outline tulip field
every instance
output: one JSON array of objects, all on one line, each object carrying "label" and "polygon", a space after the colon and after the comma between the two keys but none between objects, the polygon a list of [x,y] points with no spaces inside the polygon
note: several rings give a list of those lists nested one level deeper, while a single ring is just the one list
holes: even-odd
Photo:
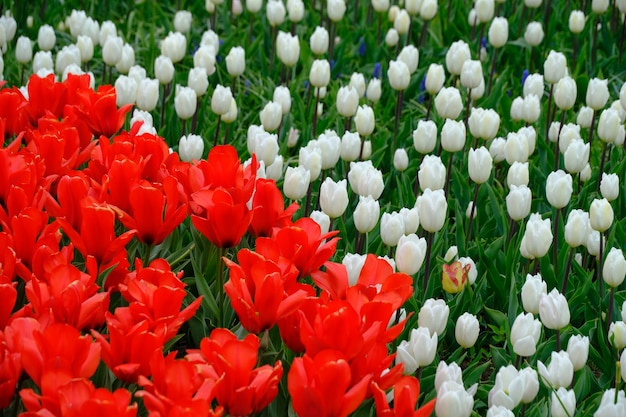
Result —
[{"label": "tulip field", "polygon": [[300,0],[110,1],[5,1],[0,9],[0,408],[3,416],[298,417],[626,417],[626,74],[626,0]]}]

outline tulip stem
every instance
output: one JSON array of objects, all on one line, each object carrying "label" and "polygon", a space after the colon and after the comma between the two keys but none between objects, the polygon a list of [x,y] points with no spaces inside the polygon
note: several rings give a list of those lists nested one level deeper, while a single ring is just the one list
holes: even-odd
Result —
[{"label": "tulip stem", "polygon": [[190,132],[194,132],[196,131],[197,123],[197,117],[201,102],[200,97],[197,97],[196,109],[192,118],[191,128]]},{"label": "tulip stem", "polygon": [[598,171],[597,187],[596,191],[599,195],[600,192],[600,188],[602,177],[605,161],[605,159],[608,147],[608,143],[604,141],[603,147],[603,151],[601,157],[599,172]]},{"label": "tulip stem", "polygon": [[354,7],[354,16],[353,18],[355,26],[358,22],[358,14],[359,4],[359,0],[355,0]]},{"label": "tulip stem", "polygon": [[[576,68],[576,63],[578,52],[578,34],[572,34],[573,39],[572,42],[573,46],[572,65],[573,70],[577,69]],[[621,56],[621,47],[619,52]]]},{"label": "tulip stem", "polygon": [[217,146],[219,134],[221,122],[221,116],[219,116],[218,120],[217,125],[214,136],[214,147]]},{"label": "tulip stem", "polygon": [[574,248],[570,248],[564,276],[562,284],[561,292],[564,296],[566,295],[567,285],[568,283],[571,266],[572,261],[575,250]]},{"label": "tulip stem", "polygon": [[24,85],[23,84],[23,81],[25,69],[25,65],[21,65],[20,78],[20,86]]},{"label": "tulip stem", "polygon": [[466,110],[464,118],[464,123],[467,131],[468,130],[469,130],[468,124],[468,120],[470,111],[471,103],[471,92],[472,88],[468,89],[466,106]]},{"label": "tulip stem", "polygon": [[454,155],[454,153],[450,152],[449,158],[448,160],[446,176],[446,180],[444,188],[444,192],[445,196],[448,196],[450,179],[451,175],[452,163]]},{"label": "tulip stem", "polygon": [[309,215],[309,211],[311,199],[312,190],[311,183],[309,183],[306,196],[306,202],[304,208],[304,217],[308,217]]},{"label": "tulip stem", "polygon": [[316,135],[317,126],[318,110],[317,112],[319,101],[320,90],[318,87],[315,96],[315,105],[313,111],[312,133],[312,137],[314,138],[318,135]]},{"label": "tulip stem", "polygon": [[508,244],[510,244],[512,241],[513,236],[516,228],[516,222],[511,218],[509,218],[509,230],[506,242]]},{"label": "tulip stem", "polygon": [[467,251],[467,249],[469,240],[470,240],[472,228],[473,219],[475,211],[476,203],[480,184],[476,182],[475,187],[475,189],[473,198],[472,203],[472,207],[470,211],[470,214],[468,222],[468,228],[465,240],[465,247]]},{"label": "tulip stem", "polygon": [[249,23],[248,36],[248,42],[251,43],[252,41],[253,29],[254,13],[250,13]]},{"label": "tulip stem", "polygon": [[403,94],[403,90],[399,90],[397,95],[397,99],[395,115],[394,126],[393,143],[392,141],[391,159],[393,165],[393,159],[396,148],[397,141],[398,127],[399,119],[401,115],[402,107]]},{"label": "tulip stem", "polygon": [[491,67],[489,73],[489,79],[487,93],[488,97],[491,91],[493,78],[495,70],[496,60],[497,58],[498,48],[494,48],[494,54],[493,52]]},{"label": "tulip stem", "polygon": [[600,17],[598,16],[595,21],[594,24],[593,29],[593,33],[591,53],[591,68],[595,68],[595,64],[597,52],[596,49],[598,33],[598,26],[600,22]]},{"label": "tulip stem", "polygon": [[430,21],[426,20],[423,25],[422,28],[418,45],[421,47],[424,43],[427,36],[428,22]]},{"label": "tulip stem", "polygon": [[143,260],[143,265],[144,267],[148,267],[150,263],[150,256],[152,245],[148,244],[146,244]]},{"label": "tulip stem", "polygon": [[184,119],[183,118],[182,122],[181,137],[186,135],[186,120]]},{"label": "tulip stem", "polygon": [[526,404],[523,404],[521,409],[519,417],[524,417],[525,415],[526,408]]},{"label": "tulip stem", "polygon": [[550,85],[549,97],[547,106],[546,117],[546,125],[545,136],[547,139],[549,135],[549,131],[552,119],[551,118],[552,114],[551,113],[553,94],[554,89],[554,85],[552,82]]},{"label": "tulip stem", "polygon": [[553,261],[555,277],[558,277],[558,247],[557,249],[558,241],[557,235],[558,233],[558,225],[561,209],[556,207],[555,217],[553,227]]},{"label": "tulip stem", "polygon": [[221,247],[219,249],[219,255],[217,260],[219,265],[218,266],[218,274],[217,278],[218,292],[219,295],[218,300],[218,327],[224,327],[224,313],[225,303],[224,280],[224,266],[223,256],[224,258],[226,249]]},{"label": "tulip stem", "polygon": [[382,21],[382,15],[381,13],[377,13],[378,15],[377,35],[377,44],[380,44],[381,33]]},{"label": "tulip stem", "polygon": [[334,49],[335,39],[336,25],[333,21],[329,21],[329,30],[330,34],[329,39],[329,63],[333,63]]},{"label": "tulip stem", "polygon": [[561,351],[561,334],[560,329],[556,329],[556,351],[559,352]]},{"label": "tulip stem", "polygon": [[[430,95],[429,96],[427,107],[427,110],[425,118],[426,122],[427,121],[429,120],[432,107],[433,103],[433,97],[434,96]],[[439,149],[441,149],[441,146],[439,142]]]},{"label": "tulip stem", "polygon": [[600,300],[600,306],[599,311],[601,312],[603,285],[602,268],[603,270],[603,234],[604,233],[600,232],[599,241],[599,248],[597,266],[597,270],[598,288]]},{"label": "tulip stem", "polygon": [[609,303],[607,319],[607,332],[613,320],[614,299],[615,288],[611,286],[609,297]]},{"label": "tulip stem", "polygon": [[429,232],[427,234],[427,248],[425,262],[424,277],[422,289],[423,296],[425,296],[427,290],[430,271],[430,263],[431,253],[433,238],[433,233]]},{"label": "tulip stem", "polygon": [[561,132],[565,118],[565,110],[561,110],[561,116],[559,124],[559,128],[557,134],[557,135],[554,154],[555,152],[554,167],[554,171],[557,171],[559,169],[560,155],[560,146],[559,148],[560,136]]},{"label": "tulip stem", "polygon": [[161,109],[160,120],[161,124],[164,124],[164,120],[165,104],[170,92],[171,82],[169,83],[164,85],[164,89],[163,93]]},{"label": "tulip stem", "polygon": [[618,48],[619,52],[619,63],[621,64],[622,60],[624,45],[624,39],[626,35],[626,20],[625,18],[622,22],[621,30],[620,32],[619,43],[620,47]]}]

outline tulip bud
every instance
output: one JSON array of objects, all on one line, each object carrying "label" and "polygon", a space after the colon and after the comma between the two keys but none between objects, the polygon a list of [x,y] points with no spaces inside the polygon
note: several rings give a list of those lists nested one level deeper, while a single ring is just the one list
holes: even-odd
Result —
[{"label": "tulip bud", "polygon": [[573,173],[579,173],[588,165],[590,148],[589,143],[585,143],[582,139],[572,139],[564,154],[565,167],[568,172]]},{"label": "tulip bud", "polygon": [[529,182],[529,177],[528,162],[521,163],[519,162],[514,162],[510,167],[507,174],[507,184],[510,189],[512,185],[519,186],[527,186]]},{"label": "tulip bud", "polygon": [[626,276],[626,260],[621,249],[611,248],[604,262],[603,269],[603,279],[610,287],[614,288],[620,285],[624,280]]},{"label": "tulip bud", "polygon": [[198,97],[203,96],[206,92],[208,88],[208,78],[206,72],[203,68],[193,68],[189,70],[188,79],[188,86],[193,89],[197,96]]},{"label": "tulip bud", "polygon": [[593,230],[601,232],[608,230],[612,223],[614,218],[614,214],[611,205],[606,198],[601,199],[594,199],[591,204],[589,213],[590,219],[590,224]]},{"label": "tulip bud", "polygon": [[619,113],[615,110],[611,108],[602,111],[598,123],[598,136],[603,142],[610,143],[615,142],[619,134],[621,136],[624,134],[620,132],[621,120],[620,122]]},{"label": "tulip bud", "polygon": [[470,265],[465,266],[458,260],[448,264],[444,264],[442,274],[442,287],[447,293],[454,294],[458,293],[463,290],[467,282]]},{"label": "tulip bud", "polygon": [[602,14],[606,12],[608,8],[609,4],[609,0],[592,0],[591,4],[592,10],[592,12],[598,14]]},{"label": "tulip bud", "polygon": [[574,248],[586,244],[587,239],[590,231],[590,221],[588,213],[579,209],[574,209],[569,213],[566,225],[565,224],[564,236],[566,241],[570,247]]},{"label": "tulip bud", "polygon": [[207,72],[207,76],[212,75],[215,71],[215,62],[216,58],[215,55],[216,53],[214,48],[210,46],[200,46],[195,53],[193,58],[194,62],[194,67],[202,68]]},{"label": "tulip bud", "polygon": [[331,218],[336,218],[341,216],[345,211],[348,205],[347,182],[345,179],[338,182],[334,182],[331,177],[327,177],[320,187],[320,206],[323,212],[327,214]]},{"label": "tulip bud", "polygon": [[574,371],[577,371],[583,368],[586,364],[588,358],[589,350],[589,338],[586,336],[574,335],[569,338],[567,348],[567,352],[573,365]]},{"label": "tulip bud", "polygon": [[499,48],[503,46],[507,43],[508,39],[508,33],[509,29],[508,20],[503,17],[495,17],[492,22],[488,31],[489,43],[495,48]]},{"label": "tulip bud", "polygon": [[428,21],[434,18],[438,10],[438,2],[435,0],[423,0],[420,10],[420,16],[423,20]]},{"label": "tulip bud", "polygon": [[619,180],[617,174],[610,174],[602,173],[602,178],[600,188],[601,193],[603,198],[605,198],[609,201],[615,200],[619,195]]},{"label": "tulip bud", "polygon": [[476,343],[480,329],[478,320],[475,315],[466,312],[460,316],[457,320],[455,328],[455,336],[457,343],[466,349],[472,347]]},{"label": "tulip bud", "polygon": [[443,189],[446,179],[446,168],[439,157],[434,155],[426,155],[422,160],[418,173],[418,178],[420,187],[423,191],[428,188],[432,190],[438,190]]},{"label": "tulip bud", "polygon": [[575,103],[577,94],[577,87],[575,82],[570,76],[565,76],[559,80],[554,91],[554,97],[555,103],[559,109],[564,110],[568,110],[572,108]]},{"label": "tulip bud", "polygon": [[282,155],[277,155],[273,163],[266,167],[266,175],[268,179],[273,179],[274,181],[278,181],[282,178],[283,170],[283,159]]},{"label": "tulip bud", "polygon": [[354,119],[356,129],[359,135],[365,137],[369,136],[373,132],[375,125],[375,118],[374,113],[372,108],[366,105],[357,107],[359,108],[356,111],[356,115]]},{"label": "tulip bud", "polygon": [[507,211],[512,220],[517,221],[524,219],[530,213],[531,200],[532,198],[530,189],[526,185],[519,186],[511,185],[510,190],[506,198]]},{"label": "tulip bud", "polygon": [[318,26],[313,33],[310,38],[310,47],[313,53],[317,55],[321,55],[327,52],[329,47],[329,36],[328,32],[324,27]]},{"label": "tulip bud", "polygon": [[604,79],[592,78],[589,82],[587,89],[586,98],[586,105],[596,111],[601,109],[605,106],[607,102],[609,97],[608,84],[608,80]]},{"label": "tulip bud", "polygon": [[177,85],[175,100],[175,110],[179,118],[186,120],[192,117],[196,111],[197,101],[197,97],[195,92],[192,88],[188,87],[181,87]]},{"label": "tulip bud", "polygon": [[418,49],[413,46],[409,44],[403,48],[398,56],[398,59],[406,64],[408,69],[411,74],[415,72],[417,68],[419,60],[419,53]]},{"label": "tulip bud", "polygon": [[236,77],[242,75],[245,70],[246,65],[245,60],[245,50],[241,47],[237,46],[230,49],[228,54],[225,59],[228,73],[232,77]]},{"label": "tulip bud", "polygon": [[449,152],[458,152],[464,148],[466,140],[466,131],[465,124],[461,121],[455,121],[447,118],[441,131],[441,145],[443,149]]},{"label": "tulip bud", "polygon": [[389,65],[388,76],[390,85],[394,90],[399,91],[406,89],[408,87],[410,80],[410,73],[409,69],[406,64],[402,61],[395,61],[391,60]]},{"label": "tulip bud", "polygon": [[524,37],[525,41],[532,47],[537,46],[543,41],[544,35],[543,27],[541,22],[531,22],[527,25],[525,30]]},{"label": "tulip bud", "polygon": [[344,86],[339,89],[337,93],[337,97],[336,102],[337,110],[340,115],[344,117],[351,117],[355,115],[359,102],[359,97],[358,93],[355,89],[350,86]]},{"label": "tulip bud", "polygon": [[424,261],[427,249],[426,239],[422,238],[418,238],[415,234],[408,234],[410,235],[401,236],[398,242],[395,257],[396,264],[399,272],[405,273],[409,275],[413,275],[419,271]]},{"label": "tulip bud", "polygon": [[490,154],[491,154],[494,161],[496,163],[502,162],[505,158],[504,150],[506,142],[505,138],[499,137],[491,141],[489,149]]},{"label": "tulip bud", "polygon": [[47,24],[44,24],[39,28],[38,33],[37,42],[40,50],[45,51],[49,51],[54,48],[56,41],[56,37],[53,27]]},{"label": "tulip bud", "polygon": [[484,146],[474,150],[475,149],[470,149],[468,161],[468,170],[471,180],[478,184],[482,184],[488,180],[491,174],[493,162],[492,158],[488,150]]},{"label": "tulip bud", "polygon": [[300,44],[297,35],[292,35],[283,31],[279,31],[276,42],[276,53],[278,57],[284,65],[290,68],[296,64],[300,55]]},{"label": "tulip bud", "polygon": [[403,171],[407,169],[409,162],[408,155],[405,149],[403,148],[397,148],[394,154],[393,160],[393,164],[395,169],[402,172]]},{"label": "tulip bud", "polygon": [[554,207],[558,209],[565,207],[569,202],[573,190],[572,183],[572,176],[560,170],[549,173],[546,183],[546,196],[550,204]]},{"label": "tulip bud", "polygon": [[575,34],[579,34],[583,31],[585,24],[585,15],[583,11],[577,10],[573,10],[570,14],[568,22],[569,28],[570,31]]},{"label": "tulip bud", "polygon": [[567,301],[563,294],[559,293],[557,289],[553,289],[550,293],[541,296],[539,304],[539,315],[543,325],[547,328],[556,330],[561,329],[568,325],[570,321],[570,313]]},{"label": "tulip bud", "polygon": [[420,222],[424,230],[431,233],[439,231],[443,226],[447,212],[447,202],[443,190],[441,189],[434,191],[427,188],[420,197],[420,203],[418,207]]},{"label": "tulip bud", "polygon": [[369,195],[367,196],[359,196],[359,201],[353,213],[353,218],[356,229],[361,233],[367,233],[374,229],[380,216],[380,203]]},{"label": "tulip bud", "polygon": [[290,112],[291,106],[291,97],[290,92],[288,88],[283,86],[279,86],[274,89],[273,97],[273,101],[280,104],[282,116]]},{"label": "tulip bud", "polygon": [[527,136],[518,134],[514,132],[509,132],[505,145],[504,151],[505,153],[505,158],[508,163],[512,165],[515,162],[525,162],[528,160],[529,152],[529,148]]},{"label": "tulip bud", "polygon": [[174,27],[177,32],[185,33],[189,32],[191,25],[192,20],[192,16],[191,12],[185,10],[181,10],[176,12],[174,19]]},{"label": "tulip bud", "polygon": [[363,196],[371,195],[375,199],[379,199],[385,186],[382,178],[382,172],[374,168],[371,161],[365,161],[361,162],[352,162],[350,165],[350,170],[348,174],[348,180],[353,191],[357,194]]},{"label": "tulip bud", "polygon": [[396,364],[404,364],[404,374],[411,375],[419,368],[429,365],[434,359],[436,352],[438,339],[436,335],[429,334],[429,329],[421,327],[411,330],[409,342],[403,339],[397,349]]},{"label": "tulip bud", "polygon": [[541,332],[541,324],[539,320],[535,319],[531,313],[520,313],[515,320],[511,328],[511,332],[510,337],[514,352],[518,355],[524,357],[530,357],[536,352],[536,348]]},{"label": "tulip bud", "polygon": [[381,80],[376,78],[370,80],[367,87],[366,94],[367,98],[374,103],[376,103],[380,98],[382,93],[381,88]]},{"label": "tulip bud", "polygon": [[246,9],[251,13],[255,13],[259,12],[262,7],[263,2],[261,1],[263,0],[246,0]]},{"label": "tulip bud", "polygon": [[227,113],[220,115],[221,122],[222,121],[226,123],[231,123],[235,121],[238,115],[238,112],[237,103],[235,99],[231,97],[231,101],[229,110]]},{"label": "tulip bud", "polygon": [[21,64],[26,64],[31,61],[33,55],[32,50],[32,46],[31,41],[28,37],[24,36],[20,36],[17,41],[15,50],[16,60]]},{"label": "tulip bud", "polygon": [[554,417],[561,417],[574,416],[576,409],[576,399],[574,389],[568,390],[564,387],[560,387],[557,391],[553,391],[551,395],[551,415]]},{"label": "tulip bud", "polygon": [[413,133],[413,139],[414,147],[418,152],[422,154],[426,154],[430,152],[435,148],[437,137],[437,129],[436,124],[432,121],[419,120],[416,128]]},{"label": "tulip bud", "polygon": [[463,108],[463,104],[459,90],[454,87],[443,87],[439,92],[435,98],[435,107],[438,113],[442,118],[451,119],[457,119]]},{"label": "tulip bud", "polygon": [[559,142],[559,151],[564,154],[569,146],[570,143],[575,139],[581,139],[580,132],[580,126],[575,124],[569,123],[560,127]]},{"label": "tulip bud", "polygon": [[93,57],[94,49],[94,45],[92,40],[89,36],[79,35],[76,44],[80,52],[82,62],[86,62],[90,61]]},{"label": "tulip bud", "polygon": [[543,280],[540,274],[533,275],[527,274],[525,283],[522,287],[521,295],[524,309],[527,312],[536,315],[539,313],[539,304],[542,294],[547,294],[547,284]]},{"label": "tulip bud", "polygon": [[546,254],[552,242],[553,238],[550,219],[542,219],[540,214],[534,212],[530,217],[527,223],[525,232],[522,238],[521,247],[520,249],[525,257],[532,259],[541,258]]},{"label": "tulip bud", "polygon": [[287,9],[288,17],[291,22],[297,23],[303,20],[304,14],[304,4],[302,0],[287,0]]},{"label": "tulip bud", "polygon": [[546,81],[550,84],[555,84],[562,78],[566,75],[567,69],[567,64],[565,54],[551,50],[547,58],[544,63],[544,76]]},{"label": "tulip bud", "polygon": [[361,140],[358,133],[354,133],[346,131],[341,139],[340,150],[340,156],[344,161],[349,162],[357,160],[359,156],[361,145]]},{"label": "tulip bud", "polygon": [[171,82],[173,78],[174,74],[174,68],[172,60],[168,56],[161,55],[156,58],[154,66],[155,75],[161,84],[167,84]]},{"label": "tulip bud", "polygon": [[472,413],[474,405],[473,395],[466,391],[462,384],[460,384],[454,381],[447,381],[441,384],[439,391],[437,393],[437,399],[435,409],[436,415],[439,417],[469,417]]},{"label": "tulip bud", "polygon": [[135,80],[126,76],[122,75],[117,78],[115,82],[116,100],[116,104],[120,107],[127,104],[135,104],[138,88],[137,84]]},{"label": "tulip bud", "polygon": [[430,332],[430,336],[441,335],[444,331],[446,327],[450,310],[444,300],[431,298],[426,300],[419,312],[418,317],[418,326],[421,328],[427,328]]},{"label": "tulip bud", "polygon": [[187,47],[187,41],[185,35],[179,32],[170,32],[166,38],[162,40],[160,47],[161,55],[168,57],[172,63],[177,63],[181,61],[184,57],[186,53]]},{"label": "tulip bud", "polygon": [[526,79],[523,86],[523,96],[525,97],[530,95],[534,95],[538,97],[542,97],[544,93],[544,80],[543,75],[534,73],[536,74],[530,74]]},{"label": "tulip bud", "polygon": [[468,59],[463,64],[461,71],[460,78],[461,84],[465,87],[469,89],[477,88],[479,86],[481,79],[483,79],[482,67],[480,61]]},{"label": "tulip bud", "polygon": [[387,32],[385,38],[385,43],[390,47],[395,47],[398,43],[399,39],[399,35],[396,29],[394,28],[390,28]]},{"label": "tulip bud", "polygon": [[302,198],[306,195],[310,181],[310,172],[303,166],[299,166],[295,168],[291,167],[287,167],[283,185],[283,191],[285,196],[293,200],[298,200]]},{"label": "tulip bud", "polygon": [[400,214],[402,215],[404,223],[405,228],[404,233],[406,235],[415,234],[419,226],[419,213],[416,207],[410,209],[405,207],[400,210]]},{"label": "tulip bud", "polygon": [[621,350],[626,348],[626,323],[622,321],[611,323],[608,334],[608,338],[611,343],[617,350]]},{"label": "tulip bud", "polygon": [[[453,42],[450,47],[446,54],[446,67],[449,72],[454,75],[461,75],[463,65],[466,61],[471,59],[469,47],[464,41],[460,40],[459,41]],[[447,117],[453,119],[457,117],[455,117]]]},{"label": "tulip bud", "polygon": [[140,110],[147,111],[152,111],[156,106],[158,101],[159,95],[159,83],[157,79],[151,79],[147,78],[142,80],[138,83],[137,90],[136,102],[137,106]]},{"label": "tulip bud", "polygon": [[269,0],[266,5],[266,15],[270,26],[274,27],[282,24],[285,19],[286,15],[286,10],[284,5],[281,0]]},{"label": "tulip bud", "polygon": [[315,210],[311,213],[310,217],[320,226],[320,233],[322,234],[327,234],[330,228],[330,218],[324,212]]},{"label": "tulip bud", "polygon": [[181,137],[179,142],[179,146],[178,150],[181,160],[186,162],[199,161],[202,157],[203,152],[204,148],[204,143],[202,138],[198,135],[190,134],[191,135]]},{"label": "tulip bud", "polygon": [[309,76],[311,84],[315,87],[326,87],[330,80],[330,63],[326,60],[315,60],[312,65]]},{"label": "tulip bud", "polygon": [[232,96],[231,89],[218,84],[213,92],[211,103],[211,109],[215,114],[219,115],[223,115],[229,112],[231,105]]},{"label": "tulip bud", "polygon": [[404,234],[404,225],[402,216],[397,212],[390,213],[383,213],[380,223],[380,237],[384,244],[392,247],[397,245],[399,240]]},{"label": "tulip bud", "polygon": [[426,90],[429,94],[434,95],[440,91],[443,86],[445,79],[445,71],[442,65],[436,64],[430,64],[426,75],[425,86]]},{"label": "tulip bud", "polygon": [[410,21],[410,17],[408,13],[405,9],[399,11],[394,20],[394,27],[398,33],[402,35],[407,33],[409,29]]},{"label": "tulip bud", "polygon": [[273,101],[269,101],[264,107],[260,114],[260,120],[263,127],[265,131],[271,132],[277,129],[281,122],[282,118],[282,108],[280,104]]},{"label": "tulip bud", "polygon": [[348,275],[348,280],[349,286],[354,286],[357,282],[364,264],[366,260],[366,255],[346,253],[343,259],[342,258],[342,263],[345,267]]}]

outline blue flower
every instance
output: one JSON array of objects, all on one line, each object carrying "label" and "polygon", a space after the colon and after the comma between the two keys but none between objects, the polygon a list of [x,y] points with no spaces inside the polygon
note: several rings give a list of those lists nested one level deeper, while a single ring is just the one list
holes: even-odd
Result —
[{"label": "blue flower", "polygon": [[524,69],[521,80],[522,88],[523,88],[525,82],[527,77],[528,77],[529,73],[528,69]]},{"label": "blue flower", "polygon": [[358,53],[361,57],[364,57],[366,53],[366,45],[364,40],[363,37],[361,37],[359,46]]},{"label": "blue flower", "polygon": [[487,43],[487,39],[484,37],[482,37],[481,42],[481,46],[485,48],[486,50],[488,46]]},{"label": "blue flower", "polygon": [[381,70],[381,64],[377,62],[375,65],[373,75],[374,78],[379,78]]}]

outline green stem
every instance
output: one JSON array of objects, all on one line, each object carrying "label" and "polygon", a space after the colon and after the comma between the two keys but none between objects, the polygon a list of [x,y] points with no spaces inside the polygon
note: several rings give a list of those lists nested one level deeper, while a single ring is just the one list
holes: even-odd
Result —
[{"label": "green stem", "polygon": [[145,267],[149,266],[150,260],[150,255],[152,247],[152,245],[150,244],[146,244],[144,255],[142,260],[143,262],[143,266]]},{"label": "green stem", "polygon": [[219,248],[218,267],[217,286],[218,284],[218,306],[219,310],[218,317],[218,327],[224,327],[225,305],[226,305],[225,300],[226,296],[224,290],[224,269],[225,265],[223,259],[226,253],[227,248]]}]

